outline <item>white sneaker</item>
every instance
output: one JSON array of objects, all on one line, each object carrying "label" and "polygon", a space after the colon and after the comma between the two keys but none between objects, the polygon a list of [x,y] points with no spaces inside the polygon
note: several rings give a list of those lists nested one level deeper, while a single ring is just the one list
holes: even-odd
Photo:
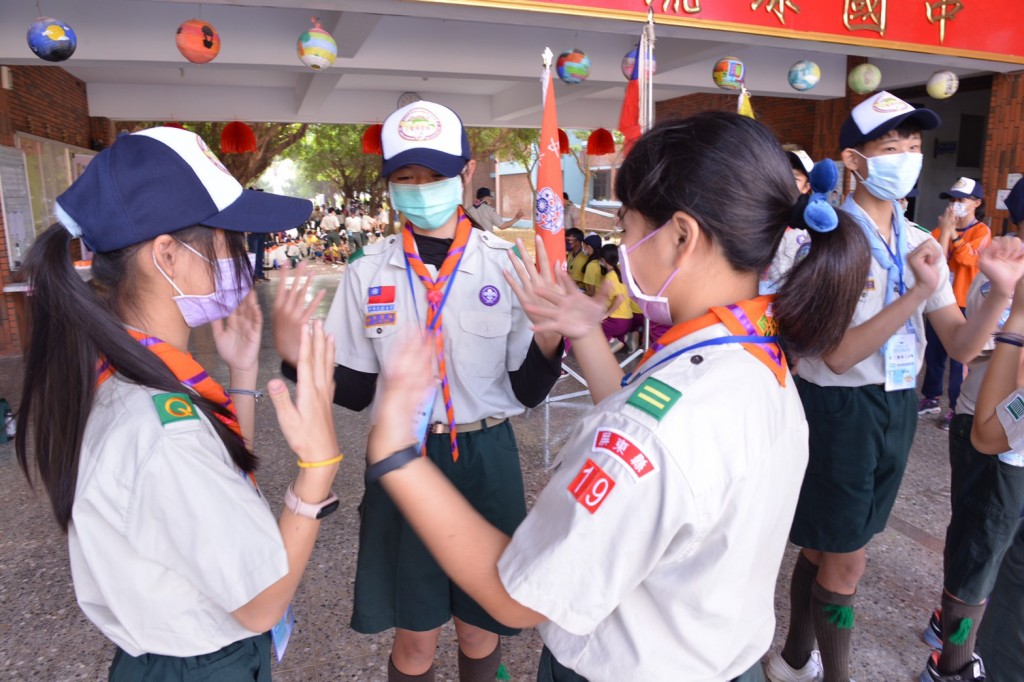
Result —
[{"label": "white sneaker", "polygon": [[769,658],[764,671],[766,676],[770,682],[823,682],[824,676],[819,651],[813,649],[808,660],[802,668],[796,670],[788,664],[780,653],[775,653]]}]

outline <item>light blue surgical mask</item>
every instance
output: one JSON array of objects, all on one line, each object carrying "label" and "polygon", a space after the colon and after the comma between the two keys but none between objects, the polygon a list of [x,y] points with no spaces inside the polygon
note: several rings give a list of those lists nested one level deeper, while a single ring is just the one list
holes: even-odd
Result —
[{"label": "light blue surgical mask", "polygon": [[423,184],[407,184],[389,183],[389,192],[392,205],[417,227],[426,230],[436,230],[444,226],[456,211],[463,199],[463,186],[461,177],[457,176],[439,181]]},{"label": "light blue surgical mask", "polygon": [[853,149],[853,151],[866,159],[868,167],[868,178],[863,178],[859,173],[853,172],[872,195],[883,200],[895,201],[904,198],[912,189],[919,177],[923,164],[923,153],[907,152],[868,157]]}]

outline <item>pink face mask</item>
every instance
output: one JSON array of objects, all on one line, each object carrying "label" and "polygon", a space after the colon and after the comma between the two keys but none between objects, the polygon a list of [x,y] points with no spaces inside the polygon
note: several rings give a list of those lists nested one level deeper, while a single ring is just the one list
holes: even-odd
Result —
[{"label": "pink face mask", "polygon": [[[251,280],[244,276],[240,285],[236,283],[233,258],[218,258],[213,293],[205,295],[185,295],[157,263],[154,252],[153,257],[154,263],[158,270],[178,293],[173,299],[177,305],[187,325],[193,328],[227,317],[238,307],[251,290]],[[212,262],[189,245],[179,242],[183,246],[208,264]],[[254,266],[255,254],[249,254],[250,267]]]},{"label": "pink face mask", "polygon": [[678,272],[678,268],[672,271],[664,283],[655,295],[651,296],[642,292],[632,275],[629,263],[628,254],[634,250],[657,233],[655,230],[628,249],[621,245],[619,247],[621,270],[628,290],[631,297],[651,323],[671,326],[672,322],[668,299],[662,295]]}]

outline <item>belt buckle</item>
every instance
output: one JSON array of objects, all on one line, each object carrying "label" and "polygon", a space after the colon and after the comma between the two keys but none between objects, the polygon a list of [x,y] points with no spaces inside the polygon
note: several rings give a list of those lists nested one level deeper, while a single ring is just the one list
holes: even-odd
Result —
[{"label": "belt buckle", "polygon": [[443,434],[445,425],[442,421],[436,421],[431,424],[430,429],[431,434]]}]

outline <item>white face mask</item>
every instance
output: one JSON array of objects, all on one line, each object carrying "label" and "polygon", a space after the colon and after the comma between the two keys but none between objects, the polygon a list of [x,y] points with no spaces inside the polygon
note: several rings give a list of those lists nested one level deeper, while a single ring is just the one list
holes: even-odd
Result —
[{"label": "white face mask", "polygon": [[966,203],[960,202],[955,202],[953,205],[953,209],[954,215],[958,218],[964,218],[970,213],[970,209]]},{"label": "white face mask", "polygon": [[868,157],[853,149],[853,151],[866,159],[868,167],[868,177],[864,178],[859,173],[853,172],[872,195],[879,199],[894,201],[903,198],[910,192],[917,181],[923,164],[923,153],[907,152]]},{"label": "white face mask", "polygon": [[658,233],[655,230],[628,249],[622,245],[619,246],[621,272],[631,298],[634,300],[644,315],[651,323],[672,326],[672,321],[668,298],[661,295],[678,273],[678,268],[672,271],[662,286],[654,296],[646,294],[640,289],[632,275],[629,263],[628,254]]}]

